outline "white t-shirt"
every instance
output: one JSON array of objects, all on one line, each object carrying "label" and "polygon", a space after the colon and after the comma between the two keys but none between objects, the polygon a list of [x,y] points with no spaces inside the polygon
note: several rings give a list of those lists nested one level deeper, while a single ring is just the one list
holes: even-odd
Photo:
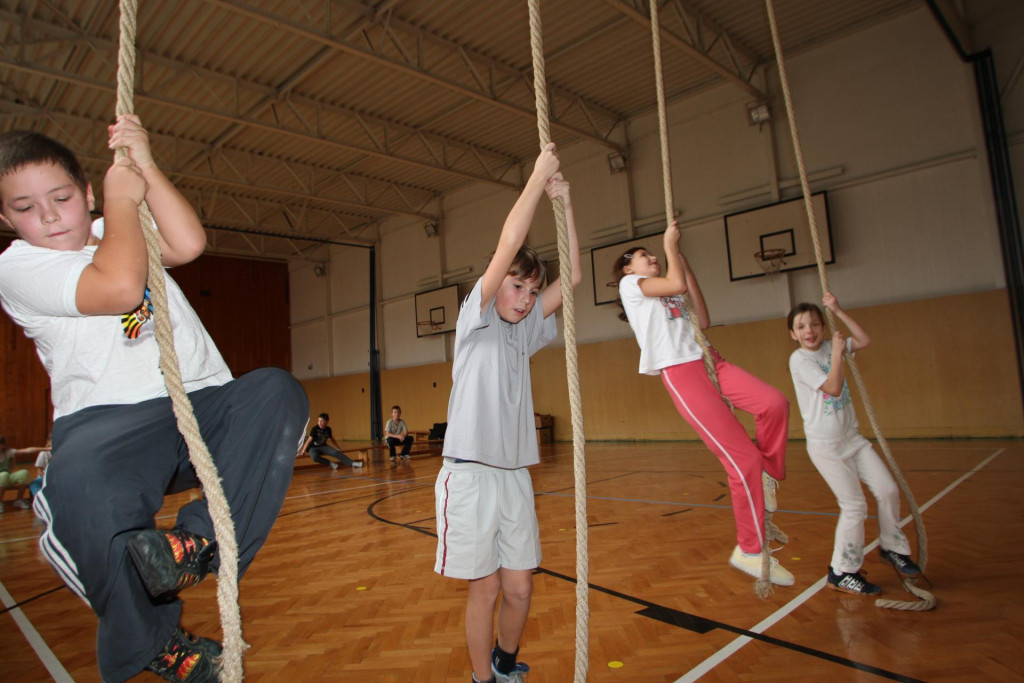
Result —
[{"label": "white t-shirt", "polygon": [[[803,419],[806,438],[828,440],[840,438],[858,429],[858,422],[845,378],[840,396],[833,396],[822,391],[821,387],[827,379],[831,368],[832,341],[826,340],[815,352],[800,348],[791,353],[789,365],[800,410]],[[847,350],[852,350],[852,339],[847,339]]]},{"label": "white t-shirt", "polygon": [[481,462],[490,466],[511,469],[537,464],[539,460],[533,405],[529,360],[534,353],[554,339],[557,334],[554,314],[544,318],[542,301],[538,301],[527,317],[515,325],[502,320],[496,311],[493,297],[481,311],[482,280],[478,280],[461,307],[457,321],[453,369],[453,384],[448,407],[448,425],[444,441],[443,456]]},{"label": "white t-shirt", "polygon": [[47,450],[45,451],[41,451],[39,452],[35,462],[35,467],[38,469],[45,470],[48,466],[52,457],[52,452]]},{"label": "white t-shirt", "polygon": [[633,330],[641,350],[639,369],[640,374],[658,375],[662,369],[702,358],[702,350],[694,338],[692,325],[684,307],[684,301],[681,295],[654,297],[644,295],[640,288],[639,283],[643,276],[626,274],[619,282],[619,294],[630,325]]},{"label": "white t-shirt", "polygon": [[[38,354],[51,379],[51,395],[56,419],[90,406],[114,404],[132,404],[168,395],[160,369],[154,322],[143,303],[136,312],[120,315],[83,315],[77,310],[76,293],[82,271],[92,262],[96,247],[88,246],[79,251],[61,251],[32,246],[22,240],[15,240],[0,256],[0,302],[7,313],[36,344]],[[171,321],[182,377],[187,392],[231,381],[231,374],[200,320],[175,282],[168,275],[166,282]],[[129,339],[129,329],[137,336]]]}]

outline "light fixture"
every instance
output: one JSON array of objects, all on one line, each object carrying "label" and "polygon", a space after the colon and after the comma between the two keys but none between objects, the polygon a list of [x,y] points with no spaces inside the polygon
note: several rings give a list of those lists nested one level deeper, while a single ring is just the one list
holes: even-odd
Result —
[{"label": "light fixture", "polygon": [[627,158],[625,154],[621,152],[613,152],[607,155],[609,168],[611,174],[616,174],[625,172],[628,168],[627,163]]},{"label": "light fixture", "polygon": [[425,233],[428,238],[432,237],[436,237],[439,233],[438,223],[434,221],[429,221],[424,224],[424,229]]},{"label": "light fixture", "polygon": [[771,111],[768,102],[760,101],[748,103],[747,107],[748,121],[751,126],[764,124],[771,120]]},{"label": "light fixture", "polygon": [[324,277],[327,273],[327,263],[316,263],[313,268],[313,272],[316,277]]}]

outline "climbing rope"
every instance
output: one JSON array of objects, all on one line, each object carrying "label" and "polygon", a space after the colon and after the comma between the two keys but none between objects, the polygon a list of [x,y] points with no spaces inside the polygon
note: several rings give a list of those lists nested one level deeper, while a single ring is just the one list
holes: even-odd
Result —
[{"label": "climbing rope", "polygon": [[[155,312],[154,317],[160,360],[160,366],[177,421],[178,428],[187,443],[192,463],[201,482],[213,523],[220,561],[217,576],[217,592],[223,635],[223,651],[218,675],[223,682],[242,681],[242,652],[247,646],[242,639],[241,618],[238,602],[238,553],[234,527],[229,507],[221,486],[219,475],[201,435],[191,404],[185,391],[175,348],[167,298],[165,277],[156,230],[148,205],[144,201],[139,208],[140,220],[147,247],[149,276],[147,282]],[[134,113],[133,93],[136,55],[135,42],[137,31],[137,0],[120,0],[120,37],[117,76],[117,116]],[[124,156],[128,152],[122,148],[117,155]]]},{"label": "climbing rope", "polygon": [[[567,376],[573,433],[575,498],[576,556],[576,639],[574,677],[576,683],[586,681],[588,668],[588,632],[589,610],[588,596],[589,582],[586,469],[582,405],[579,383],[575,319],[575,307],[572,284],[571,260],[564,202],[560,197],[553,201],[558,246]],[[539,0],[528,0],[537,120],[541,149],[550,142],[550,121],[547,95]]]},{"label": "climbing rope", "polygon": [[[650,18],[655,70],[663,178],[663,188],[667,224],[674,220],[674,205],[670,165],[668,131],[661,52],[660,27],[658,5],[657,0],[650,0]],[[773,592],[770,576],[770,559],[769,539],[776,539],[784,543],[788,537],[770,521],[770,517],[766,512],[764,529],[758,531],[761,542],[761,567],[760,576],[755,583],[755,593],[762,598],[770,596]],[[710,345],[703,331],[699,320],[693,307],[689,293],[684,295],[684,306],[691,324],[695,339],[701,347],[704,364],[709,378],[716,390],[721,394],[721,390]],[[732,407],[728,399],[723,396],[723,400]]]},{"label": "climbing rope", "polygon": [[[826,294],[830,291],[812,203],[810,190],[785,67],[772,0],[765,0],[771,29],[782,92],[784,97],[805,206],[809,224],[822,291]],[[923,572],[927,564],[927,537],[921,515],[915,499],[892,454],[874,413],[868,392],[853,355],[846,351],[843,357],[850,368],[865,408],[866,413],[879,445],[883,451],[886,461],[906,499],[914,520],[918,538],[918,563]],[[935,596],[904,579],[903,584],[908,591],[921,599],[917,602],[906,602],[884,599],[875,600],[876,606],[910,611],[922,611],[932,609],[935,605]],[[825,309],[830,331],[835,332],[836,325],[832,311]]]}]

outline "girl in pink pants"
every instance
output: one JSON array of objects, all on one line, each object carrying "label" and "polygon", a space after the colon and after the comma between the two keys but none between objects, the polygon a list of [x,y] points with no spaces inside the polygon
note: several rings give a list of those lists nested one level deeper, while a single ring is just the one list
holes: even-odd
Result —
[{"label": "girl in pink pants", "polygon": [[[680,413],[723,464],[728,478],[737,530],[737,544],[729,561],[732,566],[754,576],[760,575],[766,504],[769,512],[775,510],[774,493],[775,480],[784,479],[789,410],[788,401],[781,392],[712,352],[722,395],[712,385],[702,359],[702,352],[684,307],[683,294],[689,292],[702,329],[707,329],[710,321],[697,279],[678,249],[679,229],[675,221],[666,230],[663,238],[667,264],[664,276],[656,257],[641,247],[631,248],[616,260],[614,270],[625,315],[641,347],[640,373],[660,376]],[[745,430],[721,397],[727,397],[735,408],[755,415],[756,443],[752,443]],[[788,586],[794,583],[793,575],[771,558],[771,583]]]}]

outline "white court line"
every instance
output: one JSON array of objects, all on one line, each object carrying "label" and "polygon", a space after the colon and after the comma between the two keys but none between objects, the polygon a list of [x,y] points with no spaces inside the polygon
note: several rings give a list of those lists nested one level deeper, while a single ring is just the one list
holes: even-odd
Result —
[{"label": "white court line", "polygon": [[[740,636],[679,678],[673,683],[690,683],[697,680],[723,662],[753,639],[748,636]],[[824,576],[784,606],[749,630],[754,633],[762,633],[793,611],[825,587],[826,580]],[[1001,448],[993,453],[971,470],[960,477],[918,509],[922,513],[986,465],[1005,450]],[[865,551],[871,551],[879,543],[877,538],[865,548]],[[900,521],[901,528],[913,518],[909,516]]]},{"label": "white court line", "polygon": [[336,489],[292,496],[286,496],[285,500],[295,500],[303,498],[320,496],[335,493],[353,491],[361,489],[410,483],[428,479],[436,480],[437,475],[428,475],[411,479],[393,480],[383,480],[376,483],[371,483],[360,486]]},{"label": "white court line", "polygon": [[13,606],[16,604],[12,597],[0,581],[0,598],[12,617],[39,658],[41,662],[46,668],[53,680],[59,683],[74,683],[74,679],[67,672],[25,615],[20,608]]}]

